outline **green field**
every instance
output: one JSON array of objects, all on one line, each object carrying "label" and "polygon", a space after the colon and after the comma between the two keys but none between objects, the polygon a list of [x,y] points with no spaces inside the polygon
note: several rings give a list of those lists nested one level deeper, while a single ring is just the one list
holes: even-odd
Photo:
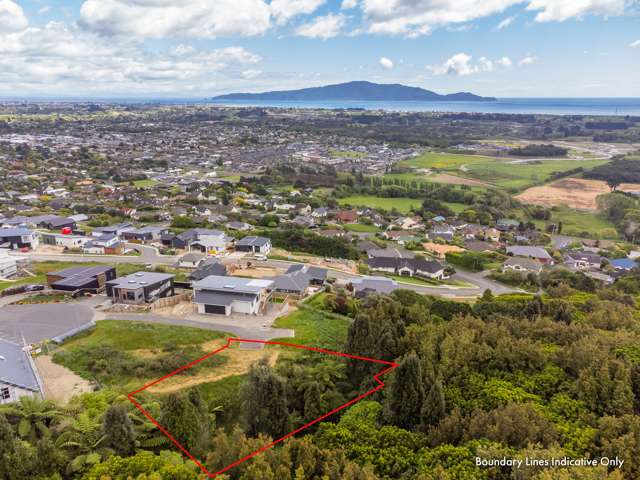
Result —
[{"label": "green field", "polygon": [[380,229],[373,225],[369,225],[358,223],[352,224],[345,224],[344,229],[351,232],[362,233],[375,233],[380,231]]},{"label": "green field", "polygon": [[387,198],[371,196],[357,195],[338,199],[338,203],[341,205],[360,206],[373,208],[382,210],[391,211],[394,207],[398,212],[406,214],[410,212],[412,208],[421,208],[422,200],[418,199],[404,198]]},{"label": "green field", "polygon": [[400,162],[400,166],[422,169],[457,170],[459,170],[461,166],[487,162],[488,161],[497,161],[491,157],[475,155],[454,154],[444,153],[426,152],[420,156]]},{"label": "green field", "polygon": [[525,163],[517,164],[500,161],[480,162],[469,165],[467,172],[460,174],[473,179],[479,180],[512,190],[522,190],[532,186],[545,183],[551,174],[571,170],[580,167],[588,169],[604,164],[607,160],[586,160],[582,161],[570,160],[546,160],[535,163]]},{"label": "green field", "polygon": [[138,188],[150,188],[157,184],[157,181],[156,181],[152,179],[145,179],[141,180],[137,180],[133,182],[134,186]]},{"label": "green field", "polygon": [[544,230],[546,224],[562,222],[562,234],[573,236],[586,236],[590,238],[613,239],[618,239],[619,237],[613,224],[603,216],[597,213],[587,212],[581,212],[565,207],[556,207],[552,209],[552,217],[550,221],[534,221],[537,227]]},{"label": "green field", "polygon": [[295,329],[295,338],[281,339],[281,341],[317,347],[339,350],[346,340],[349,323],[346,319],[339,318],[323,314],[319,309],[300,309],[284,317],[277,319],[274,325],[277,328]]}]

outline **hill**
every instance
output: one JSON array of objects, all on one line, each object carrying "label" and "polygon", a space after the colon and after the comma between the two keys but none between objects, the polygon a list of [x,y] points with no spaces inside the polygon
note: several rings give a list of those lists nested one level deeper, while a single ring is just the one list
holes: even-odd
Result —
[{"label": "hill", "polygon": [[464,92],[442,95],[435,92],[417,87],[411,87],[398,84],[380,84],[364,81],[353,81],[345,83],[294,90],[274,91],[259,93],[233,93],[214,97],[213,101],[234,100],[267,100],[290,101],[333,101],[337,100],[360,101],[495,101],[495,97],[482,97],[468,92]]}]

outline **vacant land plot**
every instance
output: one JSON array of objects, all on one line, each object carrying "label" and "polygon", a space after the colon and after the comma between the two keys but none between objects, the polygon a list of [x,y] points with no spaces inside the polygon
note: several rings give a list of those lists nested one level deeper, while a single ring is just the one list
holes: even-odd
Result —
[{"label": "vacant land plot", "polygon": [[[609,193],[610,189],[605,182],[601,181],[575,178],[567,178],[553,182],[549,184],[530,188],[515,197],[524,203],[539,205],[547,207],[565,205],[576,210],[591,211],[597,210],[597,204],[596,200],[599,195]],[[634,184],[622,184],[618,189],[624,191],[636,191],[640,190],[640,185]]]},{"label": "vacant land plot", "polygon": [[409,198],[390,198],[371,196],[357,195],[338,199],[339,205],[362,206],[383,210],[390,211],[395,208],[399,213],[409,213],[413,207],[416,209],[421,208],[422,200]]},{"label": "vacant land plot", "polygon": [[419,168],[449,170],[459,170],[460,167],[480,162],[484,162],[496,160],[490,157],[475,155],[454,154],[446,153],[427,152],[417,157],[400,162],[401,165],[406,167]]},{"label": "vacant land plot", "polygon": [[547,224],[552,223],[556,224],[562,223],[562,234],[573,236],[604,239],[618,239],[618,234],[614,225],[600,213],[594,212],[580,212],[564,206],[554,207],[552,211],[552,216],[550,220],[546,222],[542,221],[533,221],[540,229],[544,229]]},{"label": "vacant land plot", "polygon": [[51,400],[65,404],[74,396],[85,392],[89,392],[93,390],[92,384],[70,370],[53,362],[50,355],[42,355],[35,358],[35,363],[44,386],[44,399]]},{"label": "vacant land plot", "polygon": [[546,182],[553,173],[564,172],[580,167],[587,169],[606,163],[606,160],[551,160],[535,161],[524,163],[517,163],[496,160],[489,162],[481,162],[470,165],[463,175],[506,188],[516,190],[524,189],[528,187]]},{"label": "vacant land plot", "polygon": [[358,223],[352,224],[345,224],[344,229],[351,232],[360,233],[375,233],[380,231],[380,229],[374,225],[369,225]]}]

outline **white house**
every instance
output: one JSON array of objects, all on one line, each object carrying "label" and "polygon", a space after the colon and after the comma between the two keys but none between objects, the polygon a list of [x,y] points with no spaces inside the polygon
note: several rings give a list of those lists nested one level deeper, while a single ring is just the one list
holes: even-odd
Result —
[{"label": "white house", "polygon": [[259,315],[264,311],[274,288],[274,281],[262,279],[251,279],[235,277],[212,275],[193,283],[194,297],[192,303],[196,304],[198,313],[205,314],[216,314],[229,316],[233,313],[240,313],[252,315]]},{"label": "white house", "polygon": [[7,249],[0,249],[0,279],[4,278],[8,278],[17,273],[17,261],[16,257],[10,256]]},{"label": "white house", "polygon": [[35,367],[29,352],[28,347],[24,347],[6,340],[0,339],[0,404],[5,404],[14,402],[24,396],[42,396],[42,386]]}]

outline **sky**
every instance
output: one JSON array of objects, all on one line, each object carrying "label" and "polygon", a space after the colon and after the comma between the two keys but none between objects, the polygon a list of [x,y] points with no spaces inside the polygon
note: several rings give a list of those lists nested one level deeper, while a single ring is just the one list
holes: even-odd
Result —
[{"label": "sky", "polygon": [[358,80],[418,86],[441,93],[464,91],[495,97],[640,97],[640,0],[4,0],[0,0],[0,97],[105,98],[202,98],[224,93],[292,89]]}]

